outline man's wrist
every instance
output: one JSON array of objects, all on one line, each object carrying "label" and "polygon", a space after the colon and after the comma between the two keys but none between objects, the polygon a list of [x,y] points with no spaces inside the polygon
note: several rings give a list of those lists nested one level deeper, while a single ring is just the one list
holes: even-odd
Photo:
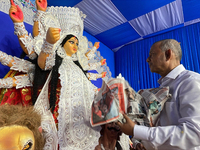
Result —
[{"label": "man's wrist", "polygon": [[144,140],[148,140],[148,137],[149,127],[138,125],[136,123],[133,129],[133,132],[134,138]]}]

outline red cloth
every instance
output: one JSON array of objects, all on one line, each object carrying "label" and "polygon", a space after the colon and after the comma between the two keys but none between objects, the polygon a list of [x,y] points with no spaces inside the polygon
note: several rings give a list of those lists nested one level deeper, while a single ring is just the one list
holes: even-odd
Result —
[{"label": "red cloth", "polygon": [[[17,105],[22,104],[23,106],[32,105],[31,92],[31,87],[16,89],[14,86],[13,88],[7,89],[0,89],[0,105],[8,104],[13,105]],[[22,74],[16,71],[10,70],[4,78],[11,77],[13,77],[17,75],[18,75]]]}]

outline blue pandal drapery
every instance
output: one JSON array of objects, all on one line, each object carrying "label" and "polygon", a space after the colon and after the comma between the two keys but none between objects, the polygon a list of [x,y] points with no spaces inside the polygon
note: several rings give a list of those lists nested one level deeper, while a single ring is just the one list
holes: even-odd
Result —
[{"label": "blue pandal drapery", "polygon": [[150,48],[154,42],[165,39],[175,39],[179,42],[180,42],[183,53],[182,61],[181,62],[185,67],[186,69],[194,71],[200,73],[200,23],[197,23],[192,25],[180,28],[161,35],[154,36],[154,37],[139,41],[128,45],[123,47],[115,53],[115,67],[116,77],[120,72],[124,78],[128,81],[133,88],[134,90],[138,91],[139,89],[154,88],[160,86],[157,82],[160,76],[158,74],[152,73],[151,74],[147,61],[146,63],[147,56],[148,58]]}]

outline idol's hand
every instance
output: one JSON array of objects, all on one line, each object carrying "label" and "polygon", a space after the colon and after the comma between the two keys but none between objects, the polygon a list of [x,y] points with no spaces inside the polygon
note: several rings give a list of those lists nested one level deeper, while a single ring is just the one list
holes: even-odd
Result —
[{"label": "idol's hand", "polygon": [[47,7],[47,0],[36,0],[36,4],[37,10],[44,11],[46,11]]},{"label": "idol's hand", "polygon": [[100,63],[101,61],[101,65],[105,65],[106,61],[106,59],[101,59]]},{"label": "idol's hand", "polygon": [[60,38],[60,33],[61,29],[57,28],[54,28],[50,27],[47,32],[46,39],[47,42],[51,44],[55,44]]},{"label": "idol's hand", "polygon": [[94,46],[95,46],[97,50],[100,46],[100,42],[95,42]]},{"label": "idol's hand", "polygon": [[106,72],[104,72],[100,73],[102,74],[102,78],[104,78],[106,76]]},{"label": "idol's hand", "polygon": [[9,10],[9,15],[11,19],[14,23],[21,22],[23,22],[24,18],[23,13],[19,6],[18,5],[14,5],[16,4],[12,1],[14,0],[10,0],[11,6]]}]

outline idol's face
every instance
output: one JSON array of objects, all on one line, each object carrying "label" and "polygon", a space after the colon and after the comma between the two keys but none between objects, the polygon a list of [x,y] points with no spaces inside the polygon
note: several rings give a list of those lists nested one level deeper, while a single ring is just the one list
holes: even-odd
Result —
[{"label": "idol's face", "polygon": [[34,150],[35,148],[35,141],[33,133],[30,129],[26,128],[28,127],[13,125],[15,126],[11,126],[1,127],[0,130],[0,150]]},{"label": "idol's face", "polygon": [[67,41],[64,45],[63,48],[65,49],[66,53],[68,56],[72,56],[72,54],[76,53],[78,49],[78,41],[76,37],[72,37],[68,40]]}]

